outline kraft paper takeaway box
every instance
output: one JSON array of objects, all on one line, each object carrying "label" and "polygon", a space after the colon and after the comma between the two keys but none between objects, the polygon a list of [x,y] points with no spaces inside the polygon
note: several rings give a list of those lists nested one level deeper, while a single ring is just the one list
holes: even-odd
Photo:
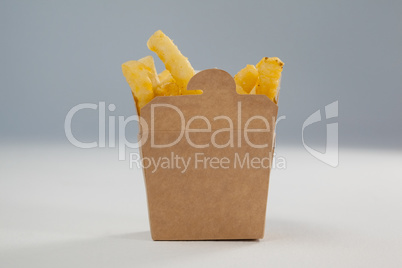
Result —
[{"label": "kraft paper takeaway box", "polygon": [[273,155],[274,133],[278,106],[264,95],[241,95],[236,93],[234,79],[227,72],[217,69],[210,69],[199,72],[190,80],[187,90],[202,89],[204,94],[163,97],[156,97],[141,110],[141,117],[147,124],[141,124],[139,138],[143,140],[141,151],[147,196],[152,240],[216,240],[239,239],[261,239],[264,235],[266,210],[270,170]]}]

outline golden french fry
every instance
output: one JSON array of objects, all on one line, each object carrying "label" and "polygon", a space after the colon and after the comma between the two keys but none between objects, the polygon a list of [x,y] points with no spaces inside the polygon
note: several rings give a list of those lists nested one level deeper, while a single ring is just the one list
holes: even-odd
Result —
[{"label": "golden french fry", "polygon": [[249,94],[245,91],[244,90],[240,85],[236,84],[236,92],[239,94]]},{"label": "golden french fry", "polygon": [[165,70],[158,75],[159,77],[160,83],[156,89],[154,90],[156,96],[175,96],[180,95],[180,91],[173,77],[168,70]]},{"label": "golden french fry", "polygon": [[[195,72],[187,58],[183,56],[177,47],[170,38],[165,35],[162,31],[158,30],[150,37],[147,43],[148,48],[152,51],[155,52],[165,65],[166,69],[170,72],[179,88],[180,92],[184,95],[191,94],[195,94],[198,92],[189,91],[185,90],[190,79],[194,76]],[[200,90],[199,93],[203,93]]]},{"label": "golden french fry", "polygon": [[256,94],[263,94],[269,97],[273,101],[277,104],[277,99],[279,90],[279,86],[281,74],[284,64],[279,58],[275,57],[269,58],[265,57],[256,65],[259,75],[259,80],[256,89]]},{"label": "golden french fry", "polygon": [[165,69],[165,70],[161,72],[158,76],[160,83],[166,82],[164,81],[167,79],[175,81],[174,80],[172,76],[169,71]]},{"label": "golden french fry", "polygon": [[248,93],[253,89],[257,82],[258,78],[258,71],[255,67],[254,65],[247,65],[247,66],[238,72],[234,77],[236,84],[240,86],[246,93]]},{"label": "golden french fry", "polygon": [[140,110],[150,101],[154,98],[153,85],[151,78],[153,76],[151,68],[142,63],[138,61],[128,61],[122,65],[122,71],[130,87],[136,104],[138,116],[140,114]]},{"label": "golden french fry", "polygon": [[146,57],[139,59],[138,62],[142,63],[147,66],[151,70],[151,74],[150,78],[152,82],[154,90],[159,84],[159,79],[156,70],[153,58],[152,56],[146,56]]},{"label": "golden french fry", "polygon": [[250,92],[249,94],[256,94],[256,87],[258,86],[255,86]]},{"label": "golden french fry", "polygon": [[155,93],[156,96],[176,96],[180,94],[179,87],[173,82],[167,82],[160,85],[160,86],[156,88]]},{"label": "golden french fry", "polygon": [[175,80],[168,70],[166,70],[159,74],[159,76],[160,84],[171,83],[175,83]]},{"label": "golden french fry", "polygon": [[[150,50],[156,53],[165,65],[166,70],[157,75],[153,56],[147,56],[137,61],[128,61],[122,65],[122,70],[131,89],[135,101],[138,114],[142,108],[156,96],[168,96],[202,94],[202,90],[187,90],[188,81],[196,74],[187,58],[183,56],[177,47],[170,38],[165,35],[162,31],[158,30],[148,40],[147,45]],[[236,85],[236,92],[239,94],[264,94],[277,104],[278,98],[281,74],[284,64],[280,59],[275,57],[269,58],[265,56],[256,66],[252,65],[248,65],[237,73],[234,77]]]}]

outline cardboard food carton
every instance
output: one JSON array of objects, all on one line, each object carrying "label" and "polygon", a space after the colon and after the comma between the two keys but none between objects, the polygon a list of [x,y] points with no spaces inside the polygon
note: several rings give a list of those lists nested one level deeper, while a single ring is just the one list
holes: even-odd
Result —
[{"label": "cardboard food carton", "polygon": [[264,235],[267,199],[270,172],[273,155],[274,135],[278,106],[264,95],[238,95],[233,77],[225,71],[217,69],[210,69],[199,72],[191,79],[187,87],[188,90],[202,89],[204,94],[164,97],[156,97],[141,110],[142,123],[140,127],[139,138],[142,142],[141,151],[147,196],[152,240],[206,240],[261,239]]}]

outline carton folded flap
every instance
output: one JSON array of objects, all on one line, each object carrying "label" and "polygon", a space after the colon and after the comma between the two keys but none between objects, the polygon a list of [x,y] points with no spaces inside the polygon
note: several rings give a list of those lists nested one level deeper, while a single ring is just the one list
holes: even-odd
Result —
[{"label": "carton folded flap", "polygon": [[[167,105],[172,105],[178,108],[182,113],[185,122],[194,117],[201,116],[206,117],[210,122],[214,122],[213,127],[217,129],[226,126],[223,120],[213,120],[217,116],[226,116],[230,118],[234,124],[234,129],[240,129],[244,127],[237,124],[239,115],[244,123],[253,116],[261,116],[271,121],[274,116],[276,121],[278,106],[274,103],[265,95],[242,95],[237,93],[235,83],[233,77],[228,73],[222,70],[216,69],[209,69],[197,73],[188,83],[187,90],[194,90],[199,89],[203,90],[203,94],[199,95],[168,96],[158,97],[155,98],[141,109],[141,116],[147,123],[151,123],[152,107],[154,107],[154,131],[169,130],[180,130],[181,124],[181,118],[175,109]],[[196,129],[197,126],[204,127],[201,120],[196,120],[190,125]],[[254,128],[265,127],[261,123]],[[241,115],[237,114],[241,105]],[[254,124],[259,124],[256,119]],[[156,116],[159,114],[163,114],[163,116]],[[148,124],[149,128],[152,125]]]}]

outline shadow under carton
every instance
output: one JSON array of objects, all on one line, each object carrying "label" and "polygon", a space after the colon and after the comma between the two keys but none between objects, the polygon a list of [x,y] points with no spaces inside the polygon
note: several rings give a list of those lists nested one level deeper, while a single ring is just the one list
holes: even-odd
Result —
[{"label": "shadow under carton", "polygon": [[274,147],[274,135],[278,106],[264,95],[238,95],[233,77],[225,71],[217,69],[208,69],[198,73],[190,80],[187,90],[202,89],[204,94],[163,97],[157,97],[141,109],[141,117],[146,123],[141,124],[139,137],[143,142],[140,149],[146,186],[151,233],[153,240],[216,240],[261,239],[264,235],[267,198],[270,172]]}]

